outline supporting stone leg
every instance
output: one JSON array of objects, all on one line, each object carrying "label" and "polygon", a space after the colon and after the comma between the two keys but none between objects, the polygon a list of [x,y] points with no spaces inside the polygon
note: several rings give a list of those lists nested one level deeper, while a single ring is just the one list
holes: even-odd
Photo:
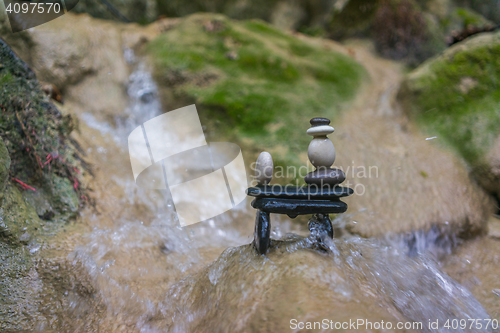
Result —
[{"label": "supporting stone leg", "polygon": [[315,214],[309,221],[308,226],[311,233],[312,234],[318,236],[318,237],[322,234],[326,233],[329,237],[333,239],[333,229],[331,221],[328,214]]},{"label": "supporting stone leg", "polygon": [[267,212],[265,212],[258,210],[257,211],[255,224],[254,243],[256,249],[259,254],[266,254],[268,250],[270,243],[270,214]]}]

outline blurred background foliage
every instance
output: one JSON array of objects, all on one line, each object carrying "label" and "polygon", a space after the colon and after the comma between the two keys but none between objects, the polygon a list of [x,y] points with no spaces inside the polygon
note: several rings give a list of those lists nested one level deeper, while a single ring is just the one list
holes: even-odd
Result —
[{"label": "blurred background foliage", "polygon": [[271,23],[279,28],[299,31],[306,34],[322,36],[338,40],[355,37],[368,37],[373,39],[379,52],[386,57],[394,59],[401,59],[414,66],[445,49],[452,35],[471,27],[482,29],[500,24],[500,1],[496,0],[289,0],[252,1],[240,0],[185,1],[175,0],[171,1],[161,0],[80,0],[74,12],[86,12],[95,17],[109,19],[120,19],[109,10],[110,4],[131,21],[146,24],[162,17],[180,17],[199,12],[221,13],[233,19],[260,19]]}]

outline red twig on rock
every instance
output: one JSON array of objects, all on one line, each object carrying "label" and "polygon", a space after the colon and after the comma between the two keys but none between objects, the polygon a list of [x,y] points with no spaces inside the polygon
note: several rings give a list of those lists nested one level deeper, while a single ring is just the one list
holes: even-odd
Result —
[{"label": "red twig on rock", "polygon": [[17,182],[21,185],[24,190],[30,189],[31,190],[36,192],[36,189],[15,178],[12,179]]}]

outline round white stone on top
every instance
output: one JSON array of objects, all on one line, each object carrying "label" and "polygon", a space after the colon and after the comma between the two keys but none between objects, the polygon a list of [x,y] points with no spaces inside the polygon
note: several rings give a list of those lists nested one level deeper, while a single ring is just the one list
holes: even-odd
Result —
[{"label": "round white stone on top", "polygon": [[307,134],[313,136],[325,136],[330,134],[334,132],[334,128],[328,125],[319,125],[321,126],[316,126],[312,127],[307,130]]}]

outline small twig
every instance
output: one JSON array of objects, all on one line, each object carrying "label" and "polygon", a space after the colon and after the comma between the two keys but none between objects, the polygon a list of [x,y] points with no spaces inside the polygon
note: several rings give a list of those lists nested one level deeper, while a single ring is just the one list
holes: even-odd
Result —
[{"label": "small twig", "polygon": [[13,180],[17,182],[22,186],[24,190],[28,189],[32,190],[36,192],[36,189],[15,178],[12,178]]}]

